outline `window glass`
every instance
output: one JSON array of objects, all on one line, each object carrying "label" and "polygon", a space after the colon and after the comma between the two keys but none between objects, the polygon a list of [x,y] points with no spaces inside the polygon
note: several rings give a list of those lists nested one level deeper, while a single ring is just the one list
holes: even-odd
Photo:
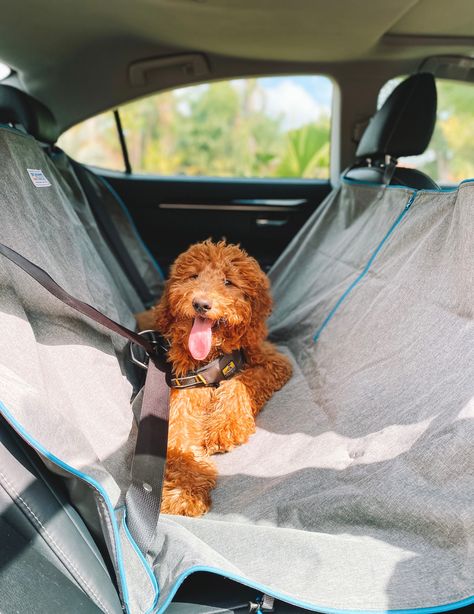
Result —
[{"label": "window glass", "polygon": [[0,81],[6,78],[11,74],[11,70],[9,66],[5,64],[0,61]]},{"label": "window glass", "polygon": [[[330,113],[333,87],[330,79],[320,76],[285,76],[280,77],[248,78],[201,84],[158,94],[121,106],[120,114],[133,172],[169,175],[248,177],[274,177],[329,178]],[[103,114],[69,131],[60,142],[65,150],[81,161],[117,169],[120,154],[112,114]]]},{"label": "window glass", "polygon": [[124,162],[113,112],[109,111],[96,116],[73,127],[64,133],[58,140],[58,145],[75,160],[90,165],[115,170],[124,171]]},{"label": "window glass", "polygon": [[301,77],[281,77],[251,78],[219,82],[183,88],[149,97],[122,107],[121,113],[133,171],[150,173],[247,177],[302,177],[325,178],[329,176],[330,113],[332,85],[328,78],[311,76]]},{"label": "window glass", "polygon": [[[438,98],[437,120],[434,132],[428,148],[422,155],[399,159],[401,165],[419,169],[427,174],[439,183],[444,184],[457,183],[465,179],[474,177],[474,84],[452,80],[436,79]],[[382,88],[379,95],[378,106],[380,107],[391,92],[402,79],[398,78],[390,81]]]}]

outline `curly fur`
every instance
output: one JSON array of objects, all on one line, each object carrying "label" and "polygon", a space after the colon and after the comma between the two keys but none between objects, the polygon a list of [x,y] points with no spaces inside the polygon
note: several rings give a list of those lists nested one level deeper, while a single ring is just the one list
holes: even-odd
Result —
[{"label": "curly fur", "polygon": [[[192,246],[177,258],[173,265],[160,302],[154,309],[155,326],[170,342],[169,360],[177,377],[198,368],[220,355],[240,348],[245,351],[246,365],[242,371],[216,388],[171,389],[170,398],[170,422],[167,465],[161,510],[166,513],[195,516],[205,513],[210,507],[210,493],[216,482],[217,471],[208,456],[230,450],[235,446],[246,442],[255,429],[255,417],[274,392],[282,387],[291,375],[291,363],[266,340],[267,330],[265,321],[271,310],[271,299],[268,279],[254,259],[238,246],[221,241],[217,243],[208,240]],[[198,297],[204,297],[213,304],[206,316],[213,321],[211,351],[203,364],[193,358],[188,349],[188,340],[196,313],[192,303]]]}]

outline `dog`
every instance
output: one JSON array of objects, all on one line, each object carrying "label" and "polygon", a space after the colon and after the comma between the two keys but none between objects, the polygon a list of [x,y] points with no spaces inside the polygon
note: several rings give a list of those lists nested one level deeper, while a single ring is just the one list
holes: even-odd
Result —
[{"label": "dog", "polygon": [[[153,311],[155,327],[169,344],[168,359],[178,388],[171,388],[168,451],[161,509],[163,513],[190,516],[200,516],[211,508],[210,494],[216,483],[217,471],[209,456],[226,452],[247,441],[255,431],[255,417],[271,396],[287,382],[292,372],[290,361],[267,341],[266,317],[270,314],[272,304],[269,280],[256,261],[237,245],[208,240],[193,245],[173,263],[161,300]],[[189,375],[218,359],[220,365],[223,357],[230,361],[225,369],[237,371],[233,377],[224,377],[217,386],[179,387],[182,382],[189,381]],[[243,362],[239,371],[236,366],[239,356]]]}]

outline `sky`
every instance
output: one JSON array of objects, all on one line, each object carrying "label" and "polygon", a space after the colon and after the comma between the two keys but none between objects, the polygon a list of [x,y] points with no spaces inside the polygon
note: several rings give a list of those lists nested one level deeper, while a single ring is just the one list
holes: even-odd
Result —
[{"label": "sky", "polygon": [[[330,115],[333,86],[329,78],[321,76],[281,76],[257,78],[260,87],[253,100],[255,109],[262,110],[271,117],[280,118],[282,130],[291,130],[315,121],[322,115]],[[189,94],[199,96],[201,92],[210,85],[202,84],[175,90],[175,95],[179,98],[178,107],[184,114],[189,113]],[[236,79],[229,81],[236,90],[241,90],[245,83],[245,79]]]},{"label": "sky", "polygon": [[282,77],[270,77],[257,79],[265,92],[265,107],[268,114],[275,117],[282,116],[284,129],[294,129],[317,119],[323,114],[330,115],[332,94],[332,83],[327,77],[317,76],[286,76]]},{"label": "sky", "polygon": [[322,76],[284,76],[280,77],[274,77],[260,78],[259,80],[265,88],[271,89],[278,86],[288,80],[302,88],[305,92],[321,105],[327,108],[328,112],[330,109],[332,94],[332,84],[329,78]]}]

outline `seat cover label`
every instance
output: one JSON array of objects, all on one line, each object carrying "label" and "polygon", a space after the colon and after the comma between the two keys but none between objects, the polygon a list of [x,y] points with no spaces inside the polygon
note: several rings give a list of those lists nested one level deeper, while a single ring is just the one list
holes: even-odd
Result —
[{"label": "seat cover label", "polygon": [[31,169],[27,168],[27,171],[35,187],[47,187],[51,186],[51,184],[44,174],[42,170],[38,169]]}]

